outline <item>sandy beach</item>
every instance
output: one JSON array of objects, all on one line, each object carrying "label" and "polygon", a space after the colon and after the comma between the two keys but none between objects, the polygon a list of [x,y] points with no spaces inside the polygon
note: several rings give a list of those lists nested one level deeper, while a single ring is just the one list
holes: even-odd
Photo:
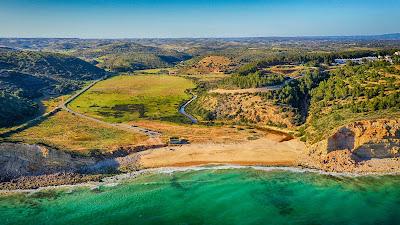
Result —
[{"label": "sandy beach", "polygon": [[282,140],[282,136],[275,135],[265,137],[255,140],[237,143],[223,144],[219,144],[209,143],[172,146],[140,152],[140,158],[138,162],[141,168],[175,167],[184,166],[190,166],[210,164],[224,164],[247,165],[274,166],[294,166],[298,164],[298,160],[304,156],[305,152],[305,147],[304,143],[296,139],[286,141]]}]

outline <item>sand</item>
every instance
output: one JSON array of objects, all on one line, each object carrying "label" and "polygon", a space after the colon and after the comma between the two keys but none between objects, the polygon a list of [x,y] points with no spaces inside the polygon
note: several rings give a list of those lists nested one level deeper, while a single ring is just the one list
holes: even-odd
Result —
[{"label": "sand", "polygon": [[158,149],[148,150],[140,153],[139,164],[141,168],[147,168],[170,167],[189,166],[211,164],[224,164],[247,165],[274,166],[294,166],[298,164],[298,160],[304,156],[305,152],[305,144],[297,139],[286,141],[277,136],[268,136],[256,140],[227,144],[209,143],[195,144],[176,146],[170,146]]}]

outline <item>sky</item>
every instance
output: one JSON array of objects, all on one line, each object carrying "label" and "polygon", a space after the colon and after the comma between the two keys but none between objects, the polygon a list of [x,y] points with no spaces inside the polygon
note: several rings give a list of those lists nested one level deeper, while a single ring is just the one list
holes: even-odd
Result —
[{"label": "sky", "polygon": [[72,0],[0,0],[0,37],[65,37],[88,38],[168,38],[191,37],[240,37],[295,36],[357,35],[396,33],[400,33],[400,0],[196,0],[88,0],[84,1]]}]

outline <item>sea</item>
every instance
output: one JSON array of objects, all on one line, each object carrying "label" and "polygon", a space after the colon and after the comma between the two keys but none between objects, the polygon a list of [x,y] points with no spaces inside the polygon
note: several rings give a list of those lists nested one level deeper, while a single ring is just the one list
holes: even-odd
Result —
[{"label": "sea", "polygon": [[370,224],[389,225],[400,224],[400,176],[393,175],[379,176],[356,176],[323,174],[315,172],[276,169],[270,170],[263,170],[252,168],[231,168],[219,169],[210,168],[202,170],[189,170],[143,173],[134,178],[121,180],[116,183],[101,183],[91,187],[85,186],[62,187],[24,193],[0,194],[0,225],[75,225],[113,225],[126,224],[139,225],[143,224],[154,225],[170,224],[174,225],[199,224],[211,225],[254,224],[278,225],[282,224],[321,225],[366,225]]}]

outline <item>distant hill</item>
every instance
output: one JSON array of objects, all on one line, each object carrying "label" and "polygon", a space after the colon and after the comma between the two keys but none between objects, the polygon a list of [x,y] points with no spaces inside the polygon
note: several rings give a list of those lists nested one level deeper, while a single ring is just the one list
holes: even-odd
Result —
[{"label": "distant hill", "polygon": [[2,107],[0,107],[0,126],[13,125],[15,121],[23,121],[21,118],[34,115],[38,112],[38,107],[34,100],[43,96],[51,95],[56,96],[68,93],[81,87],[85,81],[97,79],[105,75],[105,71],[82,60],[74,57],[53,53],[30,51],[24,51],[7,48],[0,48],[0,102]]},{"label": "distant hill", "polygon": [[58,78],[78,80],[89,80],[98,78],[104,75],[106,72],[80,59],[73,57],[55,53],[32,51],[11,50],[9,49],[0,48],[0,70],[11,70],[39,76],[50,76],[54,78]]},{"label": "distant hill", "polygon": [[[102,68],[114,71],[131,71],[141,69],[146,69],[168,67],[173,66],[182,61],[191,58],[191,55],[177,50],[180,49],[179,44],[177,48],[171,48],[168,44],[162,45],[138,39],[111,40],[107,39],[90,39],[56,38],[0,38],[0,46],[17,49],[34,50],[62,53],[83,59]],[[142,44],[137,42],[144,42]]]},{"label": "distant hill", "polygon": [[231,61],[230,58],[224,56],[220,56],[208,55],[210,56],[201,57],[197,57],[192,60],[189,62],[179,70],[180,73],[187,74],[199,74],[220,73],[225,73],[229,72],[232,68],[233,66]]},{"label": "distant hill", "polygon": [[384,40],[389,41],[396,41],[400,40],[400,33],[391,33],[393,34],[389,34],[369,35],[359,35],[339,36],[312,36],[296,37],[299,39],[306,39],[325,40],[338,40],[338,41],[342,40],[346,40],[365,41],[380,41]]},{"label": "distant hill", "polygon": [[400,33],[393,33],[391,34],[375,35],[375,37],[380,37],[384,39],[400,40]]},{"label": "distant hill", "polygon": [[157,48],[157,47],[146,46],[130,42],[121,42],[109,44],[95,48],[80,50],[75,51],[72,55],[86,59],[84,60],[96,62],[99,67],[114,71],[122,72],[146,69],[168,67],[173,66],[182,61],[189,59],[191,56],[187,54],[173,50]]}]

